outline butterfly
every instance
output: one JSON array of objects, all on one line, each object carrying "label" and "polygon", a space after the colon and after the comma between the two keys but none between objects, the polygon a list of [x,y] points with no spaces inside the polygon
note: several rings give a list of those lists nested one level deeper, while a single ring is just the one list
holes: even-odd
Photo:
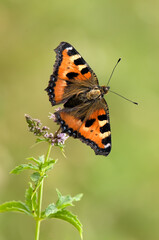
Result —
[{"label": "butterfly", "polygon": [[50,80],[48,86],[45,90],[48,92],[49,100],[53,106],[60,104],[64,104],[62,109],[55,112],[56,119],[57,123],[61,125],[61,131],[68,134],[68,135],[79,139],[83,142],[90,146],[94,151],[96,155],[102,155],[106,156],[110,153],[111,149],[111,133],[110,126],[109,111],[108,106],[103,96],[108,93],[110,87],[106,86],[100,86],[96,75],[90,67],[77,51],[72,45],[66,42],[61,42],[55,50],[56,54],[56,59],[53,70],[53,74],[50,76]]}]

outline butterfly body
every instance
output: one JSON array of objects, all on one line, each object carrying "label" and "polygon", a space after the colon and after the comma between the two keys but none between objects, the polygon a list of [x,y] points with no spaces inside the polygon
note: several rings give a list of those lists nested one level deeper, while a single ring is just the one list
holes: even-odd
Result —
[{"label": "butterfly body", "polygon": [[107,94],[110,88],[106,86],[99,86],[98,80],[95,74],[89,66],[73,46],[66,42],[62,42],[55,50],[56,54],[56,61],[54,66],[53,73],[50,77],[49,86],[45,89],[48,93],[50,102],[53,106],[59,104],[64,103],[64,109],[55,112],[56,119],[58,124],[60,124],[62,131],[75,138],[79,138],[83,142],[90,146],[94,150],[97,155],[102,155],[106,156],[110,153],[111,147],[111,137],[110,126],[109,113],[108,106],[104,98],[104,94]]}]

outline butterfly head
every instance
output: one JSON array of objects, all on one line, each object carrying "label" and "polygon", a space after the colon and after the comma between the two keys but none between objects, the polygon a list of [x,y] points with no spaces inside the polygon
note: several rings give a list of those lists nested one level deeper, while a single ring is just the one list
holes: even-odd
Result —
[{"label": "butterfly head", "polygon": [[101,87],[101,91],[103,94],[107,94],[109,91],[110,87],[108,86],[103,86]]}]

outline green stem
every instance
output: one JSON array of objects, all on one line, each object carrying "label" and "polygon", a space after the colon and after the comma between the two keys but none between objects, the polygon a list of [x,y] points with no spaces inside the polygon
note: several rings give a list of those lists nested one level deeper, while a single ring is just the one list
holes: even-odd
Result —
[{"label": "green stem", "polygon": [[[40,230],[40,224],[42,219],[41,218],[41,212],[42,204],[43,188],[43,183],[44,179],[43,179],[39,187],[38,202],[38,215],[36,221],[36,229],[35,236],[35,240],[39,240]],[[50,143],[49,146],[45,159],[45,163],[46,162],[48,161],[52,146]]]},{"label": "green stem", "polygon": [[37,220],[36,223],[36,229],[35,236],[35,240],[39,240],[40,230],[40,222],[41,224],[40,220]]},{"label": "green stem", "polygon": [[50,153],[52,148],[52,145],[50,143],[49,146],[45,159],[45,162],[47,162],[49,158]]}]

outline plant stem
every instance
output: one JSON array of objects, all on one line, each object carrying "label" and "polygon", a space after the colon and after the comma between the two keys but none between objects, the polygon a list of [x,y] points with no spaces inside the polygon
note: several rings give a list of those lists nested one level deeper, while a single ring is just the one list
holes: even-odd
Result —
[{"label": "plant stem", "polygon": [[45,162],[47,162],[52,148],[52,145],[50,143],[49,146],[45,159]]},{"label": "plant stem", "polygon": [[[41,211],[42,205],[43,189],[43,185],[44,177],[39,187],[38,202],[38,216],[36,220],[36,229],[35,236],[35,240],[39,240],[40,230],[40,224],[42,219],[41,218]],[[52,146],[50,143],[49,146],[45,159],[45,163],[46,162],[48,161]]]},{"label": "plant stem", "polygon": [[36,229],[35,236],[35,240],[39,240],[40,230],[40,222],[41,224],[40,220],[37,220],[36,223]]}]

